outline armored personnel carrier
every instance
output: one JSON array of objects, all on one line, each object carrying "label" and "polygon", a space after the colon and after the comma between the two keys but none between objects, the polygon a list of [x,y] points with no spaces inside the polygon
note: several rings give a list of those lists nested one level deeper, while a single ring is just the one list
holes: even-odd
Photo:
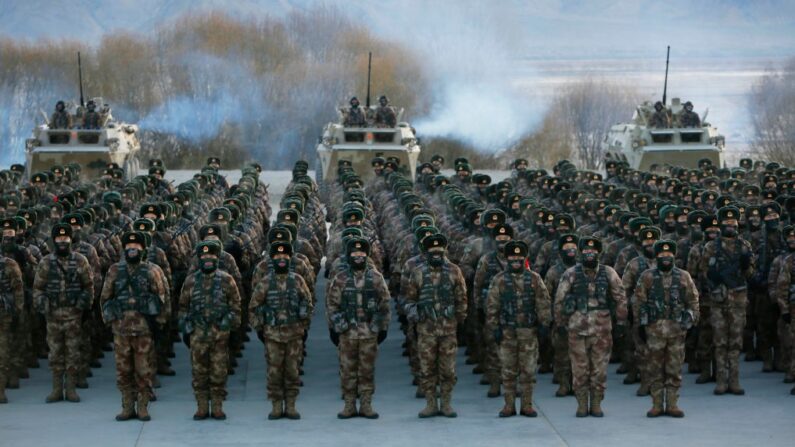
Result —
[{"label": "armored personnel carrier", "polygon": [[606,158],[628,162],[632,169],[648,170],[654,164],[661,165],[666,164],[692,168],[696,168],[699,160],[707,158],[716,166],[723,166],[725,137],[706,121],[706,113],[701,117],[701,127],[681,127],[680,118],[684,109],[679,98],[673,98],[670,106],[664,106],[671,123],[670,128],[655,128],[649,125],[651,116],[656,112],[651,103],[647,101],[637,107],[631,122],[618,124],[611,127],[605,141],[607,145]]},{"label": "armored personnel carrier", "polygon": [[101,117],[99,129],[81,129],[83,108],[66,103],[66,111],[72,115],[73,127],[69,129],[52,129],[46,115],[44,115],[45,123],[34,128],[32,138],[26,139],[26,173],[28,177],[38,172],[49,169],[54,165],[78,162],[82,166],[81,176],[86,179],[98,179],[109,163],[115,163],[124,170],[126,181],[138,175],[139,163],[138,155],[141,147],[138,137],[139,127],[135,125],[116,121],[112,116],[110,108],[103,102],[102,98],[93,98],[94,103],[104,105],[100,112]]},{"label": "armored personnel carrier", "polygon": [[[402,121],[404,110],[400,109],[397,113],[397,123],[395,127],[376,127],[369,120],[365,127],[345,127],[346,109],[339,109],[339,122],[327,124],[318,142],[317,151],[316,177],[318,184],[335,181],[337,177],[337,169],[339,160],[348,160],[364,181],[372,177],[371,161],[375,156],[388,157],[397,157],[401,166],[407,168],[411,176],[415,172],[417,160],[420,152],[420,141],[412,127],[406,122]],[[367,115],[371,116],[374,109],[367,107]]]}]

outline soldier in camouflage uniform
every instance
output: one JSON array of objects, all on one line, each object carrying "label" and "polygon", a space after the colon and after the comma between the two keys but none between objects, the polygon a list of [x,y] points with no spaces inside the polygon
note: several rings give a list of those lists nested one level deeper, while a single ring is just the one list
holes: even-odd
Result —
[{"label": "soldier in camouflage uniform", "polygon": [[664,129],[671,127],[671,121],[669,116],[662,102],[659,101],[654,104],[655,112],[650,116],[648,124],[650,128]]},{"label": "soldier in camouflage uniform", "polygon": [[[467,308],[467,294],[465,282],[460,269],[446,258],[447,238],[440,234],[424,237],[422,242],[427,256],[427,263],[420,266],[412,272],[404,293],[406,304],[405,314],[410,322],[416,323],[418,338],[418,348],[420,372],[420,385],[424,392],[427,404],[425,408],[419,413],[419,417],[424,418],[435,416],[439,413],[447,417],[456,417],[457,413],[451,407],[452,390],[456,382],[455,361],[457,346],[456,328],[465,320]],[[441,394],[441,410],[437,402],[436,395],[437,379]]]},{"label": "soldier in camouflage uniform", "polygon": [[540,275],[526,268],[528,248],[523,241],[510,241],[504,247],[504,253],[507,263],[505,270],[495,275],[489,287],[486,309],[486,328],[491,331],[499,347],[502,381],[504,388],[505,407],[499,412],[499,417],[510,417],[516,414],[515,401],[518,379],[521,396],[521,414],[528,417],[536,417],[537,413],[533,408],[532,399],[539,352],[539,338],[548,337],[552,320],[550,296]]},{"label": "soldier in camouflage uniform", "polygon": [[334,277],[326,295],[327,316],[331,339],[339,349],[342,392],[345,405],[338,418],[347,419],[357,415],[355,402],[358,394],[360,402],[358,415],[370,419],[379,418],[378,413],[373,410],[371,403],[375,386],[374,373],[378,345],[386,339],[390,315],[390,294],[382,275],[376,269],[368,267],[369,243],[364,238],[354,238],[348,241],[346,249],[348,267]]},{"label": "soldier in camouflage uniform", "polygon": [[[795,311],[795,227],[787,226],[783,231],[788,250],[787,254],[780,256],[777,260],[776,269],[771,271],[770,283],[772,290],[771,294],[775,297],[781,313],[781,330],[782,348],[788,348],[789,352],[783,356],[790,362],[784,365],[785,374],[784,383],[795,383],[795,344],[795,326],[792,322],[792,316]],[[795,386],[789,393],[795,396]]]},{"label": "soldier in camouflage uniform", "polygon": [[199,271],[188,276],[183,285],[179,300],[179,320],[185,343],[190,349],[192,370],[192,385],[197,402],[197,410],[193,417],[195,421],[208,418],[210,399],[212,402],[212,418],[219,420],[227,419],[222,407],[226,392],[226,387],[230,332],[238,329],[241,321],[241,300],[237,285],[230,274],[219,269],[219,258],[222,248],[219,241],[206,241],[198,244],[196,252],[200,265]]},{"label": "soldier in camouflage uniform", "polygon": [[[13,338],[13,329],[19,324],[19,320],[24,310],[24,294],[22,273],[17,263],[12,258],[0,255],[0,405],[8,402],[5,392],[11,366],[11,354],[10,345]],[[13,219],[4,219],[2,223],[5,232],[5,224],[13,222]]]},{"label": "soldier in camouflage uniform", "polygon": [[623,336],[627,318],[627,306],[625,292],[620,278],[611,267],[599,263],[598,258],[602,248],[600,240],[590,237],[582,237],[577,244],[582,257],[579,263],[565,272],[558,287],[554,302],[555,320],[562,335],[567,334],[569,342],[569,349],[572,366],[574,392],[578,402],[577,417],[584,417],[589,414],[595,417],[603,417],[601,406],[606,386],[606,374],[612,346],[612,321],[611,314],[615,314],[619,339]]},{"label": "soldier in camouflage uniform", "polygon": [[37,311],[45,316],[47,331],[47,341],[50,350],[49,361],[53,376],[53,392],[45,399],[48,403],[60,401],[65,398],[71,402],[79,402],[80,399],[76,392],[77,377],[81,362],[80,344],[82,335],[81,323],[85,313],[90,310],[94,296],[92,271],[88,260],[82,255],[72,250],[72,229],[70,225],[60,223],[53,226],[52,235],[55,252],[47,256],[38,264],[34,284],[34,301]]},{"label": "soldier in camouflage uniform", "polygon": [[[250,320],[256,332],[265,345],[267,365],[267,391],[273,407],[267,419],[274,420],[284,417],[297,420],[300,416],[295,407],[300,385],[300,363],[302,356],[303,340],[313,308],[312,294],[302,276],[295,271],[292,245],[286,240],[271,242],[269,249],[269,259],[263,260],[257,268],[262,272],[255,276],[252,297],[249,306]],[[269,261],[272,265],[269,270],[262,265]],[[272,233],[278,229],[270,229]]]},{"label": "soldier in camouflage uniform", "polygon": [[704,384],[715,380],[713,368],[714,362],[714,338],[711,320],[711,307],[712,309],[710,286],[704,274],[700,271],[701,261],[706,243],[716,239],[720,236],[720,226],[716,215],[705,215],[701,221],[700,230],[704,236],[700,242],[692,246],[688,255],[686,269],[694,280],[699,291],[699,310],[700,316],[697,326],[697,337],[695,357],[700,372],[696,384]]},{"label": "soldier in camouflage uniform", "polygon": [[[554,377],[560,386],[555,393],[556,397],[564,397],[572,393],[572,383],[571,363],[568,348],[568,338],[564,331],[558,331],[559,322],[553,319],[553,332],[551,336],[554,354]],[[577,246],[579,238],[574,234],[562,234],[558,241],[559,261],[548,270],[545,279],[545,285],[551,297],[555,296],[561,279],[566,270],[574,266],[577,261]]]},{"label": "soldier in camouflage uniform", "polygon": [[684,361],[686,333],[699,319],[698,298],[698,290],[687,271],[675,267],[676,243],[670,240],[661,240],[654,244],[656,265],[642,273],[635,289],[633,307],[633,314],[637,317],[639,338],[647,345],[648,353],[643,360],[647,362],[646,372],[649,380],[653,406],[647,413],[647,417],[657,417],[664,413],[677,418],[684,417],[684,412],[678,407],[679,391],[681,384],[681,371]]},{"label": "soldier in camouflage uniform", "polygon": [[167,298],[168,292],[162,271],[156,264],[149,263],[146,259],[146,238],[141,232],[127,232],[122,235],[121,241],[124,254],[121,261],[111,266],[106,275],[100,299],[104,323],[111,325],[114,336],[114,349],[116,364],[116,384],[122,395],[122,412],[116,416],[116,420],[125,421],[136,417],[143,421],[149,421],[148,404],[153,395],[153,383],[156,367],[153,363],[154,335],[167,321]]},{"label": "soldier in camouflage uniform", "polygon": [[711,305],[711,323],[714,333],[716,369],[716,386],[714,391],[715,395],[724,395],[727,390],[733,394],[742,395],[744,391],[739,383],[739,363],[747,301],[747,280],[754,273],[754,258],[751,245],[738,235],[738,226],[739,210],[731,205],[718,210],[721,235],[713,241],[707,242],[700,260],[699,272],[709,282]]}]

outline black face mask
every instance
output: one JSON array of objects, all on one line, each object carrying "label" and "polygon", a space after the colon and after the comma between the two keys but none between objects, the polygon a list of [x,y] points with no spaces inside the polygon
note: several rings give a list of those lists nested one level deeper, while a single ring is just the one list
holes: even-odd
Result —
[{"label": "black face mask", "polygon": [[2,240],[2,250],[7,253],[9,253],[15,251],[17,245],[17,241],[15,237],[4,237]]},{"label": "black face mask", "polygon": [[795,252],[795,240],[787,240],[787,245],[790,252]]},{"label": "black face mask", "polygon": [[498,253],[500,253],[500,254],[504,252],[504,248],[507,244],[510,241],[504,240],[495,240]]},{"label": "black face mask", "polygon": [[710,229],[705,232],[705,234],[708,239],[709,240],[713,240],[720,236],[721,232],[719,230],[711,229]]},{"label": "black face mask", "polygon": [[200,267],[203,273],[211,273],[215,271],[218,267],[218,262],[219,262],[217,258],[210,258],[206,259],[200,259]]},{"label": "black face mask", "polygon": [[664,231],[668,233],[676,231],[676,224],[677,223],[673,222],[664,221],[663,223],[663,227]]},{"label": "black face mask", "polygon": [[682,223],[678,222],[676,225],[676,231],[677,235],[683,237],[687,236],[690,230],[688,225],[686,224],[688,223]]},{"label": "black face mask", "polygon": [[287,273],[290,267],[290,259],[274,259],[273,262],[273,268],[276,273],[281,274]]},{"label": "black face mask", "polygon": [[82,239],[82,230],[78,229],[77,230],[73,230],[72,239],[73,243],[80,243]]},{"label": "black face mask", "polygon": [[643,251],[644,255],[648,258],[653,258],[654,256],[654,250],[653,245],[648,245],[650,246],[644,246]]},{"label": "black face mask", "polygon": [[509,266],[511,272],[514,273],[520,273],[524,270],[524,266],[525,264],[523,260],[512,260],[514,261],[510,261]]},{"label": "black face mask", "polygon": [[761,227],[761,220],[757,217],[753,217],[755,218],[749,218],[747,221],[748,226],[750,230],[755,231],[759,230]]},{"label": "black face mask", "polygon": [[56,242],[55,245],[55,251],[58,256],[64,257],[69,255],[71,250],[71,243],[69,242]]},{"label": "black face mask", "polygon": [[142,251],[134,248],[130,248],[125,250],[125,258],[128,264],[136,264],[140,263],[142,258]]},{"label": "black face mask", "polygon": [[367,256],[349,256],[349,263],[351,267],[356,270],[362,270],[366,267],[367,263]]},{"label": "black face mask", "polygon": [[577,253],[577,249],[571,249],[565,250],[561,253],[561,258],[563,263],[567,266],[572,266],[576,264]]},{"label": "black face mask", "polygon": [[671,256],[664,256],[656,258],[657,267],[660,271],[667,272],[672,270],[674,266],[674,258]]},{"label": "black face mask", "polygon": [[583,254],[582,257],[582,264],[587,268],[595,268],[598,264],[598,254],[596,253],[589,253],[587,254]]},{"label": "black face mask", "polygon": [[690,236],[691,240],[694,241],[699,241],[703,239],[704,238],[704,234],[703,230],[699,227],[691,227]]},{"label": "black face mask", "polygon": [[731,238],[736,237],[737,233],[737,227],[733,225],[721,225],[720,230],[723,237]]},{"label": "black face mask", "polygon": [[765,221],[765,225],[768,231],[773,231],[778,229],[779,223],[779,219],[773,219],[771,220],[767,220]]},{"label": "black face mask", "polygon": [[428,259],[429,264],[434,267],[438,267],[444,264],[444,255],[441,253],[435,252],[437,253],[429,253],[427,257]]}]

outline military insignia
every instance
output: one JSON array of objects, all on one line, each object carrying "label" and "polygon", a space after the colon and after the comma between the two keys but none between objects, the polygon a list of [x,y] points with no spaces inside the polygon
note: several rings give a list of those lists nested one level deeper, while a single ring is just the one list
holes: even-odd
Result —
[{"label": "military insignia", "polygon": [[66,235],[66,233],[65,229],[60,229],[59,234],[62,235]]},{"label": "military insignia", "polygon": [[591,247],[595,246],[594,245],[594,241],[593,240],[589,240],[588,242],[588,246]]},{"label": "military insignia", "polygon": [[204,246],[203,249],[203,253],[207,253],[209,252],[209,248],[208,246]]},{"label": "military insignia", "polygon": [[279,246],[277,249],[278,252],[284,252],[284,248],[283,246]]},{"label": "military insignia", "polygon": [[[145,229],[145,225],[143,224],[139,224],[139,230],[143,231]],[[75,223],[74,219],[72,222],[73,223]]]},{"label": "military insignia", "polygon": [[568,242],[572,242],[573,241],[573,237],[570,236],[566,238],[567,243]]},{"label": "military insignia", "polygon": [[356,243],[355,246],[356,249],[361,248],[361,243]]},{"label": "military insignia", "polygon": [[494,221],[498,221],[499,219],[498,215],[494,214],[493,216],[492,214],[492,220]]},{"label": "military insignia", "polygon": [[434,242],[434,246],[438,246],[439,245],[439,241],[435,240],[432,242]]},{"label": "military insignia", "polygon": [[669,250],[670,248],[671,247],[667,244],[664,244],[663,247],[664,250]]},{"label": "military insignia", "polygon": [[647,238],[650,239],[653,237],[653,232],[647,232],[646,235]]},{"label": "military insignia", "polygon": [[730,211],[728,212],[727,213],[727,217],[734,217],[734,213]]},{"label": "military insignia", "polygon": [[499,229],[499,233],[501,234],[505,234],[506,231],[504,227],[502,227]]},{"label": "military insignia", "polygon": [[213,228],[209,228],[207,232],[209,234],[214,234],[214,230]]},{"label": "military insignia", "polygon": [[517,247],[514,249],[514,253],[519,254],[521,253],[521,251],[519,247]]},{"label": "military insignia", "polygon": [[131,241],[135,241],[136,240],[136,236],[133,234],[134,235],[130,235],[130,239]]}]

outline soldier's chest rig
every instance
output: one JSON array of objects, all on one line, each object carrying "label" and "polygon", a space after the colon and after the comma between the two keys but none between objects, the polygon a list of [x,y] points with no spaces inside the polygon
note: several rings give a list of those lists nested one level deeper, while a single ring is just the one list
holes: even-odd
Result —
[{"label": "soldier's chest rig", "polygon": [[788,302],[790,306],[795,305],[795,279],[795,262],[795,254],[788,256],[790,267],[790,283],[788,291]]},{"label": "soldier's chest rig", "polygon": [[596,274],[595,280],[591,281],[585,273],[582,264],[577,264],[574,268],[574,280],[569,291],[564,298],[563,307],[564,314],[569,315],[578,312],[585,314],[590,311],[611,310],[608,298],[609,283],[604,265],[599,265]]},{"label": "soldier's chest rig", "polygon": [[160,314],[162,304],[160,297],[150,291],[152,276],[149,263],[141,262],[138,267],[131,270],[127,262],[123,261],[119,263],[117,276],[114,286],[115,291],[114,298],[105,302],[103,306],[103,311],[106,321],[121,320],[126,312],[134,311],[147,317],[153,317]]},{"label": "soldier's chest rig", "polygon": [[276,276],[272,271],[269,275],[269,281],[268,290],[263,303],[258,310],[265,324],[273,327],[287,325],[295,323],[302,319],[307,318],[307,306],[305,301],[301,300],[298,295],[296,275],[291,264],[290,270],[286,277],[286,286],[283,290],[279,290]]},{"label": "soldier's chest rig", "polygon": [[73,252],[66,260],[65,266],[58,260],[56,256],[50,256],[48,260],[42,262],[49,262],[49,266],[45,291],[48,309],[52,310],[60,308],[76,307],[80,309],[88,309],[89,299],[84,292],[83,287],[78,274],[77,259]]},{"label": "soldier's chest rig", "polygon": [[[713,278],[720,277],[721,282],[726,285],[728,289],[735,289],[746,286],[746,282],[744,277],[741,273],[740,262],[740,256],[742,253],[742,243],[739,237],[734,239],[734,248],[733,252],[727,251],[723,245],[723,238],[719,237],[715,239],[715,252],[708,262],[708,268],[714,272],[712,275],[707,275]],[[713,289],[717,287],[720,284],[713,284]]]},{"label": "soldier's chest rig", "polygon": [[438,275],[439,279],[438,283],[434,285],[430,266],[426,264],[421,267],[422,271],[422,285],[419,292],[419,299],[417,305],[418,316],[420,321],[424,321],[428,320],[435,321],[442,319],[451,319],[455,317],[455,303],[452,294],[452,289],[453,285],[450,276],[450,269],[448,264],[444,263],[439,269]]},{"label": "soldier's chest rig", "polygon": [[0,316],[5,315],[16,315],[16,310],[13,293],[12,294],[11,280],[6,273],[7,262],[7,258],[0,256]]},{"label": "soldier's chest rig", "polygon": [[497,275],[499,272],[503,271],[505,266],[503,261],[499,257],[496,251],[493,251],[486,255],[487,267],[485,278],[486,278],[482,285],[480,292],[480,301],[481,309],[485,309],[485,306],[488,295],[490,283],[490,279]]},{"label": "soldier's chest rig", "polygon": [[213,272],[211,279],[211,286],[209,290],[206,290],[204,284],[206,278],[204,273],[200,271],[195,273],[195,279],[191,295],[187,319],[193,326],[207,330],[215,326],[222,331],[227,331],[231,329],[231,324],[232,320],[230,307],[225,297],[222,282],[223,272],[218,269]]},{"label": "soldier's chest rig", "polygon": [[669,286],[664,285],[662,273],[657,269],[652,270],[653,279],[652,286],[647,301],[641,310],[641,324],[650,324],[660,320],[670,320],[679,321],[685,306],[682,298],[681,279],[681,270],[677,268],[673,268],[671,275],[671,282]]},{"label": "soldier's chest rig", "polygon": [[501,295],[500,318],[500,324],[502,327],[519,328],[531,328],[537,325],[536,301],[535,290],[532,286],[532,274],[525,269],[522,274],[523,285],[522,290],[519,290],[512,274],[508,272],[503,272],[504,278],[505,292]]},{"label": "soldier's chest rig", "polygon": [[364,273],[364,287],[360,288],[356,286],[356,279],[354,273],[348,267],[346,282],[341,295],[340,309],[343,319],[349,327],[354,327],[360,324],[369,324],[378,318],[378,307],[377,296],[373,280],[373,269],[367,268]]}]

